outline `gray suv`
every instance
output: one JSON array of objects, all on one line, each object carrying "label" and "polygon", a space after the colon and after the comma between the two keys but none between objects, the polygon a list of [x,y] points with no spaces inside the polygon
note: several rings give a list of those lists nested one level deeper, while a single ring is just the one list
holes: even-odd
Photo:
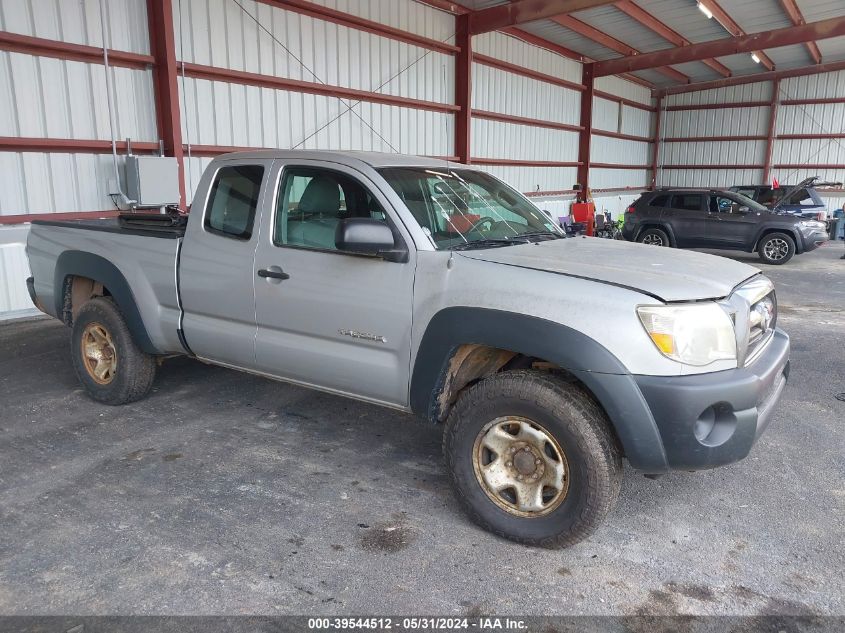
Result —
[{"label": "gray suv", "polygon": [[387,154],[272,150],[230,154],[213,159],[202,177],[189,216],[126,216],[115,220],[33,223],[26,247],[33,276],[27,282],[35,305],[70,326],[70,354],[81,384],[92,399],[114,405],[137,401],[149,393],[158,363],[175,354],[415,414],[444,428],[443,450],[458,498],[475,521],[495,534],[533,545],[567,546],[597,530],[620,492],[623,457],[636,470],[649,474],[706,469],[743,459],[771,420],[789,374],[789,337],[777,327],[777,299],[771,282],[752,267],[725,258],[592,238],[569,238],[523,195],[483,171],[435,159]]}]

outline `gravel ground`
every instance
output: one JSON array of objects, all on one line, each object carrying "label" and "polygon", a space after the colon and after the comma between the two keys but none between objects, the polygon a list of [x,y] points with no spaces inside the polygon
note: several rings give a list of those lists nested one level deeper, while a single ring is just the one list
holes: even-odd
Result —
[{"label": "gravel ground", "polygon": [[[792,377],[772,425],[745,461],[715,471],[673,474],[652,481],[627,469],[618,506],[594,538],[563,552],[531,549],[492,537],[466,520],[450,491],[440,452],[440,430],[417,418],[183,359],[170,360],[162,366],[154,393],[142,402],[112,409],[84,397],[71,369],[67,330],[53,320],[37,319],[0,323],[0,614],[482,614],[844,614],[845,404],[834,397],[845,390],[845,263],[840,246],[828,246],[766,271],[776,282],[781,304],[781,323],[793,340]],[[756,264],[754,256],[728,254]]]}]

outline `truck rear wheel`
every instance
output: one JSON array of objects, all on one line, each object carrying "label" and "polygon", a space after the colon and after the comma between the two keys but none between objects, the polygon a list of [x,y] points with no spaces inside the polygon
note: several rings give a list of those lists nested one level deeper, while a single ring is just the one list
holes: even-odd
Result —
[{"label": "truck rear wheel", "polygon": [[648,245],[667,247],[671,245],[667,233],[660,229],[650,228],[643,231],[637,238],[638,242]]},{"label": "truck rear wheel", "polygon": [[784,233],[771,233],[762,238],[758,246],[758,253],[762,261],[769,264],[778,265],[786,263],[792,258],[795,253],[795,243],[792,237]]},{"label": "truck rear wheel", "polygon": [[140,350],[133,339],[122,315],[112,300],[106,297],[97,297],[84,304],[74,320],[71,339],[73,364],[78,377],[89,396],[96,400],[111,405],[125,404],[143,398],[149,391],[154,381],[156,365],[154,357]]},{"label": "truck rear wheel", "polygon": [[620,489],[622,468],[620,451],[605,414],[581,388],[545,373],[524,370],[503,372],[476,383],[462,394],[448,416],[444,437],[444,452],[458,497],[474,521],[495,534],[521,543],[552,548],[568,547],[584,539],[596,530],[614,505]]}]

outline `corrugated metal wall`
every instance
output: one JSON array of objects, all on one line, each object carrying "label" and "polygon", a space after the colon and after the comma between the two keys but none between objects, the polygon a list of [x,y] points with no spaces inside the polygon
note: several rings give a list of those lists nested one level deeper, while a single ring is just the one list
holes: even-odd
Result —
[{"label": "corrugated metal wall", "polygon": [[[658,171],[658,184],[665,186],[721,187],[744,184],[760,184],[763,180],[767,144],[765,140],[689,141],[669,142],[665,140],[709,136],[768,136],[771,114],[769,105],[747,107],[722,107],[715,109],[688,109],[663,112],[661,136],[664,140],[660,147],[661,167]],[[831,135],[845,132],[845,103],[787,103],[791,101],[809,101],[842,97],[845,92],[845,71],[784,79],[779,84],[772,156],[772,176],[782,184],[792,184],[814,174],[833,182],[845,182],[845,169],[817,167],[811,165],[845,165],[845,139],[828,138],[804,139],[777,138],[783,136]],[[711,90],[690,92],[666,97],[664,106],[718,105],[728,103],[769,103],[772,98],[773,83],[768,81]],[[827,196],[829,209],[841,208],[843,197],[840,192]],[[673,165],[705,165],[710,167],[691,169],[671,169]],[[711,167],[717,165],[728,166],[736,165],[759,166],[745,169]]]}]

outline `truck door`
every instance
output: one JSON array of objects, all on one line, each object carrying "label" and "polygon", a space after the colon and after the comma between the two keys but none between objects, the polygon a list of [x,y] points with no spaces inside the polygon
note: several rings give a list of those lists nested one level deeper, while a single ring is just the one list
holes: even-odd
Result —
[{"label": "truck door", "polygon": [[409,246],[413,243],[387,200],[371,180],[356,170],[335,163],[302,160],[285,164],[278,162],[274,168],[273,191],[267,198],[253,274],[256,291],[256,364],[259,371],[281,378],[338,393],[346,393],[393,406],[407,406],[410,357],[415,251],[411,248],[407,263],[390,262],[380,258],[343,253],[335,247],[335,231],[340,220],[349,217],[368,217],[385,221],[401,234]]},{"label": "truck door", "polygon": [[244,368],[254,368],[254,340],[256,330],[254,288],[254,259],[259,229],[257,214],[273,160],[238,160],[218,162],[218,168],[206,170],[197,192],[207,192],[206,199],[194,201],[178,268],[185,338],[192,351],[199,357]]}]

